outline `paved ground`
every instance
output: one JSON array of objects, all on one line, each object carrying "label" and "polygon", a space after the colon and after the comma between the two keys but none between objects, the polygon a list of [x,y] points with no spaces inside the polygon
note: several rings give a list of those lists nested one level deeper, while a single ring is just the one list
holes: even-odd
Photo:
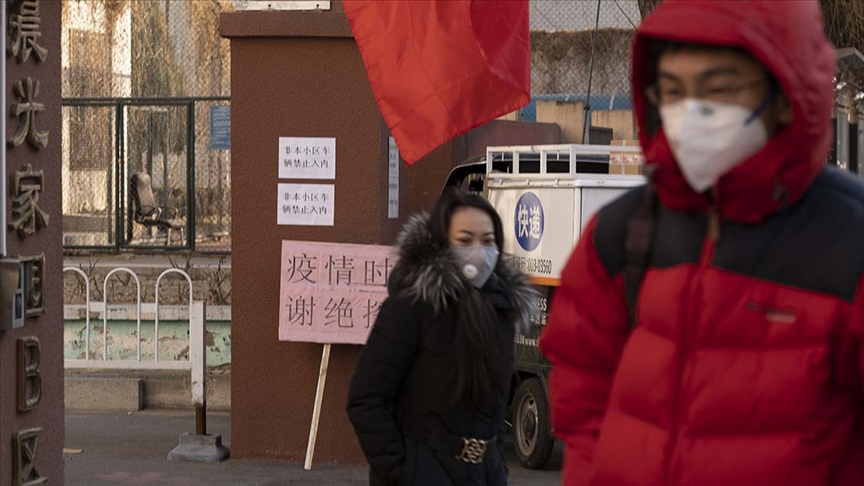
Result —
[{"label": "paved ground", "polygon": [[[301,464],[230,459],[222,464],[207,464],[167,461],[167,455],[177,444],[180,432],[194,429],[194,414],[186,412],[146,411],[132,414],[102,413],[66,413],[66,447],[72,451],[66,454],[66,486],[184,486],[188,485],[225,486],[231,485],[256,486],[300,485],[341,486],[358,486],[367,484],[367,473],[364,467],[316,464],[312,471],[304,471]],[[516,486],[551,486],[560,484],[561,445],[556,443],[556,450],[546,470],[530,471],[522,469],[509,446],[510,466],[510,484]],[[224,443],[230,447],[230,414],[209,413],[208,418],[208,432],[222,435]]]}]

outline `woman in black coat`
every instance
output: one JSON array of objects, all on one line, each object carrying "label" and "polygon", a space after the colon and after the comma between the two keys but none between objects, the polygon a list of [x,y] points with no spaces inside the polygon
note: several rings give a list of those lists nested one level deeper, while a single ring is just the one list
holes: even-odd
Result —
[{"label": "woman in black coat", "polygon": [[443,195],[430,216],[415,216],[406,225],[399,239],[399,260],[390,279],[389,298],[384,302],[358,363],[349,391],[348,414],[370,466],[370,484],[374,486],[451,486],[474,485],[505,486],[508,480],[503,448],[506,409],[513,372],[515,327],[528,326],[528,318],[536,298],[524,275],[500,258],[503,236],[502,220],[488,202],[479,196],[454,191]]}]

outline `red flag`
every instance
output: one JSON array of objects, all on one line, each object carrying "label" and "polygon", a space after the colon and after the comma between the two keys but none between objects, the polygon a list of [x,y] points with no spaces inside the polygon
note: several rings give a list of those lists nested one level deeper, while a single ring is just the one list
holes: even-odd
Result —
[{"label": "red flag", "polygon": [[412,164],[443,143],[482,124],[526,105],[530,99],[530,45],[528,0],[344,0],[344,7],[364,62],[376,101],[406,163]]}]

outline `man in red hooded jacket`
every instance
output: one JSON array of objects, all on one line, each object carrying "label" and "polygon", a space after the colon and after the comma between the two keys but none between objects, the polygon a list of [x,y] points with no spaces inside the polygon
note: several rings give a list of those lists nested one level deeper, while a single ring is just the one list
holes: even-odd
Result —
[{"label": "man in red hooded jacket", "polygon": [[632,315],[627,305],[624,274],[632,267],[627,241],[634,215],[643,208],[646,188],[636,189],[601,210],[585,231],[563,275],[540,346],[554,367],[549,382],[555,433],[566,442],[565,486],[864,486],[864,182],[825,165],[831,141],[835,54],[824,33],[817,0],[775,1],[666,0],[639,28],[633,52],[633,92],[641,143],[659,203],[654,210],[650,250]]}]

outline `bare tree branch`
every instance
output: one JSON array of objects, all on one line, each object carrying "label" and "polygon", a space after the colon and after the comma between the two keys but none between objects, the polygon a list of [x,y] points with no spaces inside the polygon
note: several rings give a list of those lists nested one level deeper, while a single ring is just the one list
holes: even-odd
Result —
[{"label": "bare tree branch", "polygon": [[[819,0],[822,6],[826,33],[828,37],[837,48],[854,47],[864,53],[864,1],[858,0]],[[638,0],[638,7],[643,19],[663,0]]]}]

